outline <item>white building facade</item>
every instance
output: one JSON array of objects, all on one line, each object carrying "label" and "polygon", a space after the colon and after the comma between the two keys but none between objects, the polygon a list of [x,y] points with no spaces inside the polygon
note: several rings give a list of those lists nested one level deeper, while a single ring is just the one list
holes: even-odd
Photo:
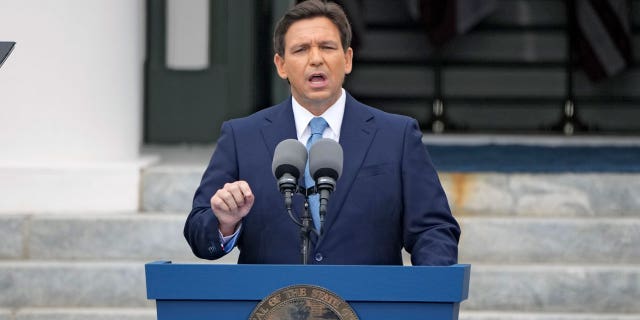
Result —
[{"label": "white building facade", "polygon": [[105,0],[85,1],[65,0],[49,1],[27,0],[0,0],[0,40],[17,42],[13,52],[0,71],[0,191],[0,213],[20,213],[125,212],[138,210],[140,169],[148,162],[139,155],[142,138],[144,40],[144,0]]}]

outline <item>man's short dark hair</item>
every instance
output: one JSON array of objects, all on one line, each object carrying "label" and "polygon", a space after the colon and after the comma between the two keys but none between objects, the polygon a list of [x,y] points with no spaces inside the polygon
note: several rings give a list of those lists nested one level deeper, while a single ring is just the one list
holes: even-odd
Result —
[{"label": "man's short dark hair", "polygon": [[319,17],[326,17],[338,28],[340,35],[342,47],[345,51],[350,47],[352,35],[351,27],[346,15],[342,8],[335,3],[321,0],[307,0],[296,5],[287,11],[283,17],[278,22],[275,27],[273,39],[274,52],[284,58],[285,44],[285,35],[292,24],[300,20],[309,19]]}]

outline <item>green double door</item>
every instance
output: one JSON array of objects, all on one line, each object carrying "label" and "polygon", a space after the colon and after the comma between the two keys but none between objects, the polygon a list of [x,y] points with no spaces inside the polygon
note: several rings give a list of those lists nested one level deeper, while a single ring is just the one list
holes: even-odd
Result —
[{"label": "green double door", "polygon": [[271,103],[272,80],[271,53],[271,13],[274,5],[270,1],[226,0],[209,0],[208,5],[208,65],[197,70],[178,70],[167,67],[167,16],[168,0],[147,0],[147,57],[145,63],[145,86],[144,135],[145,143],[156,144],[191,143],[212,143],[217,139],[222,121],[232,118],[244,116]]}]

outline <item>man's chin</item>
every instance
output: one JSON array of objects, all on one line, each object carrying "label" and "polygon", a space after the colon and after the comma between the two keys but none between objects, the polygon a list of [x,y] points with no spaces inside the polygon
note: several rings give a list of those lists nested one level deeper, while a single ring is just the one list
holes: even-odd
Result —
[{"label": "man's chin", "polygon": [[330,95],[316,95],[318,96],[313,96],[309,97],[309,102],[310,102],[316,105],[321,105],[327,107],[328,107],[334,103],[336,99],[337,100],[334,96]]},{"label": "man's chin", "polygon": [[326,88],[327,89],[318,90],[314,90],[312,91],[307,95],[308,99],[319,102],[324,102],[335,99],[340,96],[340,92],[333,92]]}]

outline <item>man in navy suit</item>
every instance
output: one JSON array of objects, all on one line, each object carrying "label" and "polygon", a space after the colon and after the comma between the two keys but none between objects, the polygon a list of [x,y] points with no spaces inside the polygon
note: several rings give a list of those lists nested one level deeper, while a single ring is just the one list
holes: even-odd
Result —
[{"label": "man in navy suit", "polygon": [[[344,13],[338,5],[317,0],[310,0],[301,3],[289,10],[277,24],[274,36],[275,63],[279,76],[290,83],[291,97],[278,105],[260,111],[245,118],[225,121],[217,146],[194,197],[193,208],[185,224],[184,234],[196,256],[207,259],[216,259],[226,254],[236,245],[240,250],[239,263],[295,264],[300,262],[300,230],[287,215],[283,199],[271,170],[271,165],[276,145],[284,139],[297,139],[305,144],[311,135],[309,124],[312,118],[322,117],[328,126],[321,132],[323,137],[338,140],[344,151],[344,168],[329,202],[322,236],[311,233],[310,262],[316,264],[373,264],[402,265],[401,249],[410,252],[413,265],[450,265],[456,263],[460,228],[452,215],[436,172],[421,141],[422,134],[415,120],[404,116],[388,114],[358,102],[342,88],[344,77],[352,71],[351,29]],[[303,212],[303,197],[297,194],[294,198],[294,213]]]}]

